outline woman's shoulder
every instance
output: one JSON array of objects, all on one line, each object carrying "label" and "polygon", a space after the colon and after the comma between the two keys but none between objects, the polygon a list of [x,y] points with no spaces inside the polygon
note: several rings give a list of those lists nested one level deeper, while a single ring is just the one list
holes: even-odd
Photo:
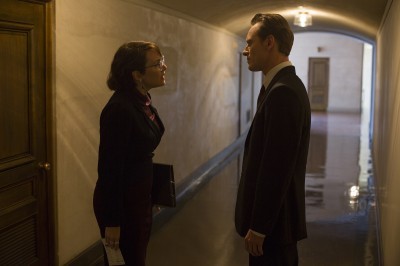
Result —
[{"label": "woman's shoulder", "polygon": [[130,99],[126,97],[122,97],[122,96],[115,93],[111,96],[111,98],[110,99],[104,107],[102,111],[101,116],[134,116],[138,111],[136,107],[134,102]]}]

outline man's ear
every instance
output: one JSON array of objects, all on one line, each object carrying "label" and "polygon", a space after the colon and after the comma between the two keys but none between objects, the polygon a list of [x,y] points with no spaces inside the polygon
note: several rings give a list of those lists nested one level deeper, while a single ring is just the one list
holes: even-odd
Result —
[{"label": "man's ear", "polygon": [[270,48],[273,47],[275,43],[275,39],[273,35],[268,35],[264,40],[263,42],[263,46],[268,47],[266,48]]},{"label": "man's ear", "polygon": [[140,83],[142,79],[142,75],[139,71],[135,70],[136,71],[132,71],[132,76],[133,78],[136,83]]}]

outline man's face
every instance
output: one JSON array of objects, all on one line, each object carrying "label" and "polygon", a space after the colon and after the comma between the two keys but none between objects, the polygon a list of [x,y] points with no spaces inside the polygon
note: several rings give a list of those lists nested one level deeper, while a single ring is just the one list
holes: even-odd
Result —
[{"label": "man's face", "polygon": [[247,44],[243,51],[243,55],[247,57],[248,67],[250,71],[262,71],[266,62],[267,50],[263,44],[257,33],[260,26],[260,25],[261,24],[257,23],[251,27],[248,32],[246,39]]}]

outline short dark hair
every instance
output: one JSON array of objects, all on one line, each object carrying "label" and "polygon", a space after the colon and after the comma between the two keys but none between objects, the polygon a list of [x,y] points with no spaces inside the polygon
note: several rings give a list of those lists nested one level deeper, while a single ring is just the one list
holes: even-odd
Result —
[{"label": "short dark hair", "polygon": [[146,58],[147,51],[153,49],[157,51],[161,55],[160,49],[156,44],[152,42],[142,41],[132,41],[123,44],[117,51],[114,56],[113,60],[111,64],[111,68],[107,80],[107,85],[109,89],[114,91],[121,90],[128,90],[136,88],[137,85],[132,76],[133,71],[145,72]]},{"label": "short dark hair", "polygon": [[286,19],[282,16],[278,14],[264,14],[258,13],[253,17],[251,21],[251,25],[254,25],[258,23],[261,25],[258,31],[258,35],[261,40],[265,40],[268,35],[273,35],[275,39],[276,39],[278,43],[279,51],[287,56],[289,56],[291,50],[293,45],[294,37],[293,33]]}]

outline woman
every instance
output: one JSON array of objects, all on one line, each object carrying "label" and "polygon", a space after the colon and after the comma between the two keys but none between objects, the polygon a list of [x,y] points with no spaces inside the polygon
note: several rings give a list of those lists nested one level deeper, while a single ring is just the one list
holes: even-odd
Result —
[{"label": "woman", "polygon": [[152,219],[152,211],[151,194],[153,169],[152,156],[160,141],[164,131],[164,126],[156,110],[151,104],[151,99],[148,91],[153,88],[165,85],[165,72],[167,68],[160,50],[153,42],[129,42],[122,45],[115,54],[107,82],[108,87],[115,92],[102,111],[100,119],[100,140],[98,166],[98,178],[95,189],[93,202],[94,210],[102,238],[105,238],[106,244],[115,249],[120,248],[127,265],[141,266],[145,264],[146,250],[150,235]]}]

